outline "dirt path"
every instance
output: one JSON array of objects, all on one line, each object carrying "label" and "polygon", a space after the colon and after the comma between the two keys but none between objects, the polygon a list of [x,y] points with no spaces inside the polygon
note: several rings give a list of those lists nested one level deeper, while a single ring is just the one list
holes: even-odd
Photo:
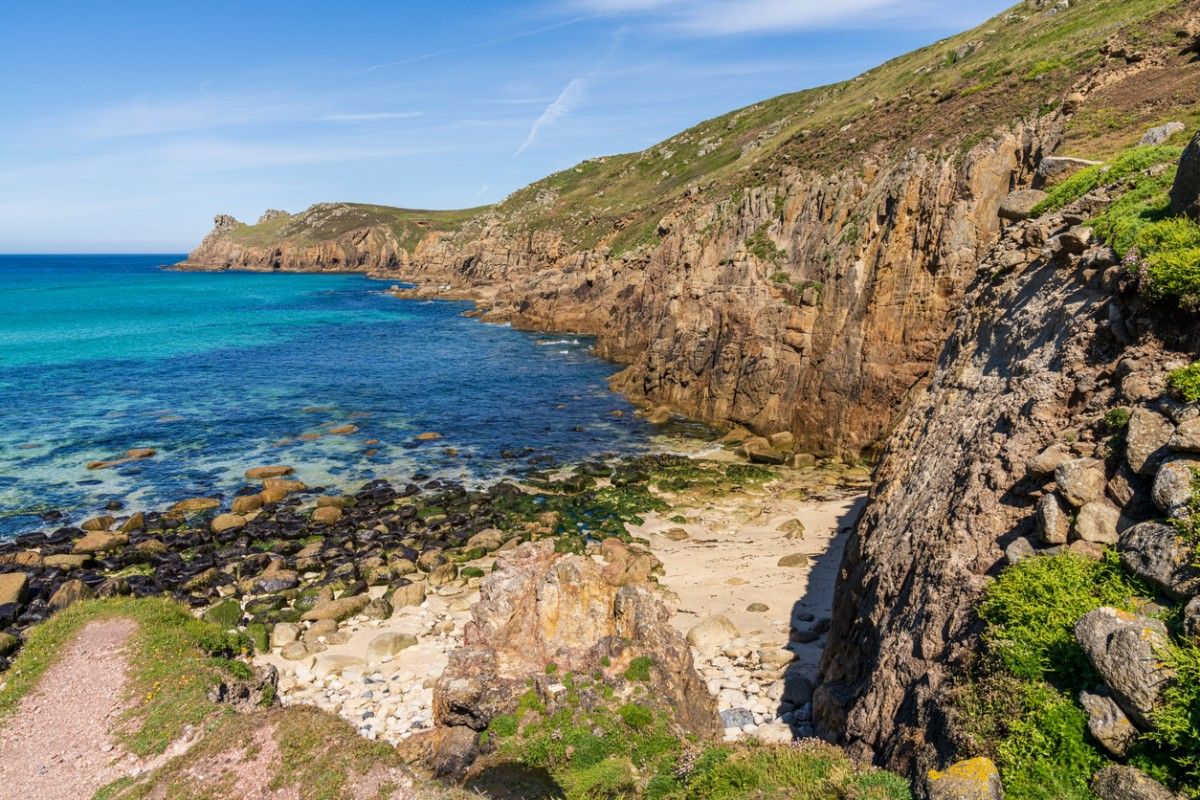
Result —
[{"label": "dirt path", "polygon": [[42,677],[37,687],[21,701],[19,708],[0,731],[0,795],[25,800],[78,800],[91,797],[98,789],[128,772],[128,756],[113,736],[118,716],[126,706],[122,701],[127,664],[122,650],[136,626],[131,620],[117,619],[87,624],[59,660]]}]

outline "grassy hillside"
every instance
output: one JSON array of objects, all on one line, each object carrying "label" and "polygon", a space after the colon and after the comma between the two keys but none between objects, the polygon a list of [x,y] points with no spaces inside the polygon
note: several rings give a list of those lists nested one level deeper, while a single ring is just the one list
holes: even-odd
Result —
[{"label": "grassy hillside", "polygon": [[[769,181],[787,166],[824,170],[836,168],[868,150],[886,157],[914,147],[964,153],[999,127],[1019,118],[1056,111],[1079,78],[1104,60],[1106,42],[1119,33],[1119,43],[1108,50],[1117,59],[1165,46],[1180,50],[1195,43],[1180,28],[1181,12],[1195,9],[1195,0],[1080,0],[1064,10],[1035,9],[1033,1],[1016,6],[973,29],[888,62],[846,82],[776,97],[702,123],[641,152],[591,159],[518,190],[493,209],[517,232],[554,228],[580,249],[608,243],[617,253],[654,240],[658,220],[689,191],[708,199],[738,201],[743,188]],[[1189,70],[1132,91],[1101,91],[1077,111],[1069,126],[1064,151],[1077,156],[1106,157],[1135,142],[1148,126],[1176,118],[1200,127],[1196,74]],[[235,238],[265,244],[287,235],[319,239],[377,221],[392,227],[401,241],[412,242],[424,229],[453,230],[484,209],[441,212],[410,211],[377,206],[339,205],[352,211],[331,220],[324,205],[299,215],[235,230]]]},{"label": "grassy hillside", "polygon": [[241,225],[231,230],[231,237],[236,241],[252,245],[267,246],[282,239],[289,239],[308,244],[339,238],[349,232],[366,226],[383,225],[390,229],[402,246],[410,249],[429,231],[456,231],[466,221],[486,211],[488,207],[444,211],[403,209],[386,206],[349,203],[321,203],[297,214],[285,214],[255,225]]}]

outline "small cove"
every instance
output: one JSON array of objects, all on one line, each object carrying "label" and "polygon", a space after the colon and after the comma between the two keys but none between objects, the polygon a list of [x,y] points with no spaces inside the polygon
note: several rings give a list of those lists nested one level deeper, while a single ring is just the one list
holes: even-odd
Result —
[{"label": "small cove", "polygon": [[[593,356],[586,337],[526,333],[462,317],[469,303],[399,300],[384,295],[388,284],[346,274],[179,273],[160,269],[178,256],[1,256],[0,267],[0,538],[65,523],[41,515],[58,512],[75,521],[113,501],[147,509],[191,495],[230,495],[241,483],[244,468],[265,463],[302,464],[308,483],[351,489],[378,476],[404,480],[416,473],[479,482],[610,452],[623,454],[645,451],[655,430],[634,415],[630,403],[609,391],[606,380],[618,368]],[[112,458],[135,446],[155,448],[155,457],[90,471],[87,463]],[[422,444],[414,438],[423,431],[437,431],[443,438]]]}]

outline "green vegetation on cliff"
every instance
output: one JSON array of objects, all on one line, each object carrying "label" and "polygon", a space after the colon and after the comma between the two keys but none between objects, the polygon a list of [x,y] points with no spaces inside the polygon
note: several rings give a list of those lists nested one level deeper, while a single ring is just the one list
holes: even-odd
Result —
[{"label": "green vegetation on cliff", "polygon": [[[577,249],[608,245],[617,254],[658,240],[660,219],[671,209],[687,209],[693,197],[722,202],[728,210],[745,202],[747,187],[770,185],[788,167],[830,173],[868,152],[882,158],[899,156],[911,148],[948,157],[960,156],[1015,120],[1056,111],[1081,75],[1105,62],[1114,35],[1122,53],[1179,45],[1179,30],[1170,12],[1181,4],[1178,0],[1092,0],[1051,12],[1021,3],[973,29],[895,59],[847,81],[772,98],[701,123],[640,152],[590,159],[520,189],[493,208],[431,212],[352,204],[322,204],[302,213],[232,230],[235,240],[266,246],[287,238],[316,243],[368,225],[386,226],[409,248],[427,231],[455,231],[487,211],[514,233],[554,229]],[[1102,92],[1073,110],[1063,149],[1073,155],[1103,158],[1135,143],[1144,128],[1175,118],[1200,125],[1200,116],[1186,87],[1165,79],[1142,87],[1136,93]]]}]

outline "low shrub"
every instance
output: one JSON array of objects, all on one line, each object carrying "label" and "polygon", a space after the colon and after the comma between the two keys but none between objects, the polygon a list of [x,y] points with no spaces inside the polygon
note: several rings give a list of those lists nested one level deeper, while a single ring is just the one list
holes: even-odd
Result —
[{"label": "low shrub", "polygon": [[1048,194],[1032,211],[1034,216],[1064,207],[1097,188],[1129,179],[1159,164],[1177,161],[1181,154],[1181,148],[1161,146],[1142,146],[1125,151],[1107,163],[1088,167],[1074,174],[1053,188]]},{"label": "low shrub", "polygon": [[1002,774],[1007,797],[1018,800],[1089,800],[1092,796],[1087,786],[1091,776],[1106,760],[1089,741],[1086,714],[1070,697],[1044,683],[1032,682],[1023,687],[1020,698],[1021,717],[1009,723],[1007,735],[997,746],[997,762]]},{"label": "low shrub", "polygon": [[1172,371],[1168,377],[1168,386],[1176,394],[1187,402],[1200,402],[1200,362],[1196,362],[1188,366]]}]

